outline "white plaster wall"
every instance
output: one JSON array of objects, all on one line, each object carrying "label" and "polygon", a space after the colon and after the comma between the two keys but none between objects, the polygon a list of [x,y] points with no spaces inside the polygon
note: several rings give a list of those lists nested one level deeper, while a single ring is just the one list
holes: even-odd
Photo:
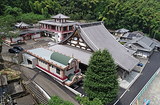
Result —
[{"label": "white plaster wall", "polygon": [[16,38],[12,38],[13,43],[14,42],[17,42],[19,40],[23,40],[23,38],[22,37],[18,37]]},{"label": "white plaster wall", "polygon": [[74,73],[74,69],[73,68],[68,71],[65,71],[65,75],[67,76],[72,73],[73,75]]},{"label": "white plaster wall", "polygon": [[31,39],[38,38],[40,37],[40,34],[38,34],[30,36],[33,38]]},{"label": "white plaster wall", "polygon": [[22,56],[23,56],[23,60],[24,64],[28,65],[28,63],[27,59],[31,61],[32,61],[32,68],[35,68],[37,64],[37,58],[32,58],[31,60],[28,56],[28,53],[26,56],[25,52]]},{"label": "white plaster wall", "polygon": [[32,59],[32,68],[36,68],[36,66],[38,62],[37,58],[33,58],[35,59]]},{"label": "white plaster wall", "polygon": [[53,69],[52,66],[50,66],[50,72],[54,73],[55,75],[56,73],[56,68],[54,67]]},{"label": "white plaster wall", "polygon": [[58,33],[58,42],[62,41],[61,40],[62,34],[60,33]]},{"label": "white plaster wall", "polygon": [[50,72],[51,72],[56,75],[59,76],[61,75],[59,74],[57,74],[56,71],[56,67],[51,68],[53,67],[51,65],[50,68]]},{"label": "white plaster wall", "polygon": [[42,62],[38,60],[38,65],[48,70],[48,64],[42,63]]},{"label": "white plaster wall", "polygon": [[77,66],[77,69],[79,69],[79,64],[77,60],[73,59],[70,63],[70,67],[72,63],[75,62],[76,62],[76,65],[74,65],[74,67],[72,69],[65,71],[65,75],[67,76],[72,73],[73,74],[74,74],[75,68],[75,66]]}]

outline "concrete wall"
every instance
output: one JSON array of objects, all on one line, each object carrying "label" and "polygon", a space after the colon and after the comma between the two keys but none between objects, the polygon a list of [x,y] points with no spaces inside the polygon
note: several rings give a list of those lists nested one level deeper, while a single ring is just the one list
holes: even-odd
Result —
[{"label": "concrete wall", "polygon": [[40,33],[36,34],[31,36],[32,39],[36,38],[40,38],[41,37]]},{"label": "concrete wall", "polygon": [[38,64],[37,58],[34,57],[28,54],[24,53],[23,56],[23,63],[29,65],[28,60],[29,60],[33,63],[31,64],[30,64],[32,68],[36,68],[37,62]]},{"label": "concrete wall", "polygon": [[12,38],[12,42],[17,42],[19,40],[23,40],[23,38],[22,37],[18,37],[16,38]]},{"label": "concrete wall", "polygon": [[18,64],[22,62],[23,61],[22,54],[16,54],[6,53],[2,55],[3,60],[10,62],[17,63]]}]

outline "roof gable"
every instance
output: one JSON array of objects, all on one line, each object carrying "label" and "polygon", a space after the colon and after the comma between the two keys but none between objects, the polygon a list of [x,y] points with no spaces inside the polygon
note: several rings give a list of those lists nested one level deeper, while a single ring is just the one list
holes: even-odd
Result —
[{"label": "roof gable", "polygon": [[60,13],[61,14],[54,15],[56,16],[51,16],[51,18],[56,19],[67,19],[71,17],[69,17],[64,15]]},{"label": "roof gable", "polygon": [[17,27],[29,27],[30,25],[23,22],[21,22],[14,25]]},{"label": "roof gable", "polygon": [[76,29],[73,33],[74,34],[72,34],[65,39],[65,40],[59,43],[63,44],[67,44],[67,45],[82,49],[82,50],[86,50],[92,52],[93,51],[83,39],[78,31],[80,30]]}]

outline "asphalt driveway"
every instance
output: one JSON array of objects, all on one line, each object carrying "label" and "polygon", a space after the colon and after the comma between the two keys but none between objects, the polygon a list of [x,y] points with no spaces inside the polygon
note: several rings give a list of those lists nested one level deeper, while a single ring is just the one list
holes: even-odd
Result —
[{"label": "asphalt driveway", "polygon": [[158,69],[160,66],[160,52],[154,52],[150,59],[149,60],[149,61],[146,65],[143,71],[142,72],[142,73],[139,77],[135,82],[124,95],[115,105],[129,105],[139,92],[148,81],[152,76]]}]

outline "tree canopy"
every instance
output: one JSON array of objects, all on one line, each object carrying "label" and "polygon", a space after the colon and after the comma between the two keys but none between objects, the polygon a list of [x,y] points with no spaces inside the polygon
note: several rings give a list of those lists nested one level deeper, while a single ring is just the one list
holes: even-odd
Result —
[{"label": "tree canopy", "polygon": [[100,99],[103,103],[103,104],[112,102],[115,98],[117,94],[118,90],[118,86],[117,75],[116,65],[115,65],[113,60],[111,56],[107,50],[102,50],[104,51],[98,51],[94,53],[93,54],[90,59],[90,61],[85,75],[84,85],[84,89],[87,95],[91,100],[95,98],[96,98]]},{"label": "tree canopy", "polygon": [[52,96],[50,100],[48,101],[48,105],[75,105],[71,103],[72,102],[62,100],[60,97],[56,96]]},{"label": "tree canopy", "polygon": [[75,98],[80,102],[81,105],[102,105],[104,104],[100,101],[102,100],[97,99],[99,98],[94,98],[93,100],[89,100],[89,98],[85,96],[86,97],[82,97],[79,96]]},{"label": "tree canopy", "polygon": [[155,36],[156,39],[160,40],[160,28],[159,30],[160,22],[160,1],[158,0],[2,0],[0,4],[0,15],[8,14],[16,16],[20,14],[21,12],[24,13],[32,12],[36,14],[40,14],[46,16],[44,17],[48,17],[51,15],[55,15],[58,13],[62,13],[71,17],[71,19],[76,19],[95,20],[104,21],[107,28],[111,29],[115,29],[124,28],[128,29],[131,31],[142,31],[152,38]]}]

